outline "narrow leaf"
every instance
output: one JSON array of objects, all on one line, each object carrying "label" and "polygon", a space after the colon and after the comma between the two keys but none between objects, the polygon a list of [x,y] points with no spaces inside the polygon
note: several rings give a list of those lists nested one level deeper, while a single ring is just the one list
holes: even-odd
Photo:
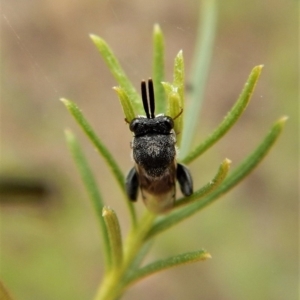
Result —
[{"label": "narrow leaf", "polygon": [[258,66],[254,67],[250,74],[242,92],[239,97],[237,101],[219,125],[205,140],[205,141],[200,144],[186,157],[182,161],[187,164],[195,159],[202,154],[222,137],[236,122],[242,114],[247,106],[253,93],[255,87],[260,75],[263,65]]},{"label": "narrow leaf", "polygon": [[180,50],[175,59],[174,66],[173,84],[176,89],[176,93],[179,95],[177,112],[175,114],[174,112],[175,121],[175,125],[174,129],[177,134],[177,145],[180,149],[181,147],[181,142],[183,134],[183,130],[184,126],[183,121],[183,113],[185,108],[184,106],[185,102],[184,95],[185,77],[184,70],[184,61],[182,51],[181,52]]},{"label": "narrow leaf", "polygon": [[128,278],[126,284],[132,284],[139,280],[156,273],[162,271],[175,267],[182,265],[191,263],[205,260],[209,258],[211,258],[210,254],[204,250],[197,250],[199,251],[190,252],[178,255],[162,260],[157,261],[150,264],[138,270]]},{"label": "narrow leaf", "polygon": [[191,100],[190,104],[185,111],[184,116],[184,130],[182,139],[180,157],[186,157],[191,148],[191,144],[195,134],[197,125],[199,121],[199,116],[203,99],[207,79],[214,46],[214,42],[216,34],[217,24],[217,0],[202,0],[200,8],[201,15],[199,19],[200,21],[197,30],[196,44],[193,57],[192,66],[192,70],[189,82],[191,86],[190,100]]},{"label": "narrow leaf", "polygon": [[165,96],[163,87],[161,83],[164,79],[164,37],[160,27],[157,23],[154,27],[153,34],[153,79],[155,95],[156,103],[156,112],[159,113],[164,113],[165,111]]},{"label": "narrow leaf", "polygon": [[165,217],[160,218],[157,222],[155,222],[147,237],[149,238],[167,229],[199,211],[213,202],[228,191],[235,186],[255,168],[263,159],[274,144],[278,138],[284,126],[287,117],[281,117],[273,126],[269,132],[265,137],[262,142],[251,155],[247,157],[224,181],[222,185],[207,196],[201,201],[196,202],[177,210],[173,211]]},{"label": "narrow leaf", "polygon": [[168,107],[167,111],[168,111],[167,115],[173,118],[174,122],[174,130],[177,136],[177,144],[179,147],[182,134],[182,112],[180,96],[178,92],[175,90],[178,90],[174,88],[172,92],[168,94]]},{"label": "narrow leaf", "polygon": [[179,147],[181,139],[183,127],[183,123],[182,112],[183,112],[180,94],[178,92],[179,88],[174,85],[167,82],[162,82],[163,88],[164,86],[165,93],[167,96],[167,104],[166,115],[172,117],[174,121],[174,130],[177,136],[177,146]]},{"label": "narrow leaf", "polygon": [[185,91],[184,93],[185,82],[185,78],[184,63],[183,54],[182,50],[180,50],[175,58],[174,65],[173,85],[177,87],[178,88],[178,92],[180,96],[181,100],[181,106],[183,110],[185,101],[184,98]]},{"label": "narrow leaf", "polygon": [[123,192],[126,203],[130,212],[132,224],[136,224],[136,215],[134,207],[132,203],[128,201],[127,196],[125,190],[125,183],[124,185],[125,180],[122,171],[109,151],[104,145],[95,133],[91,126],[87,121],[79,109],[72,101],[65,99],[61,99],[61,100],[69,111],[73,116],[83,130],[87,135],[96,148],[102,156],[105,161],[109,167],[117,182],[122,192]]},{"label": "narrow leaf", "polygon": [[96,46],[102,57],[106,63],[112,74],[118,83],[125,91],[131,101],[137,112],[142,113],[142,106],[139,95],[130,81],[123,70],[118,60],[106,42],[101,38],[95,35],[91,34],[90,37]]},{"label": "narrow leaf", "polygon": [[119,87],[114,87],[113,89],[115,90],[118,95],[123,111],[123,112],[125,116],[126,122],[130,123],[135,117],[135,114],[130,100],[126,92],[123,88]]},{"label": "narrow leaf", "polygon": [[116,214],[110,207],[104,206],[102,211],[102,215],[107,228],[110,245],[113,270],[117,270],[122,267],[123,254],[122,243],[121,232],[119,222]]},{"label": "narrow leaf", "polygon": [[80,174],[88,193],[98,218],[103,239],[102,243],[104,250],[106,267],[108,270],[111,266],[111,254],[110,256],[111,251],[109,243],[108,234],[105,224],[102,217],[102,211],[104,204],[103,200],[94,177],[86,160],[78,142],[74,135],[70,131],[66,131],[65,133],[68,145],[71,152]]},{"label": "narrow leaf", "polygon": [[220,186],[222,182],[223,182],[227,175],[231,164],[230,160],[226,158],[222,163],[219,168],[218,172],[215,176],[211,181],[188,197],[184,197],[180,199],[175,202],[175,207],[179,207],[183,205],[189,204],[193,202],[197,201],[210,193]]},{"label": "narrow leaf", "polygon": [[[174,89],[173,85],[171,83],[167,82],[162,82],[162,85],[164,89],[165,95],[167,95],[173,91]],[[166,114],[169,115],[168,112],[168,106],[166,109]]]}]

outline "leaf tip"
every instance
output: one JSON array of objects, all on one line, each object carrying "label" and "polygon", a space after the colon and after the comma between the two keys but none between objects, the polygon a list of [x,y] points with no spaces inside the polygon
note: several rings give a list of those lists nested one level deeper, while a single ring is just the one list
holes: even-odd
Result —
[{"label": "leaf tip", "polygon": [[112,210],[109,206],[104,206],[102,210],[102,217],[106,217],[111,214]]},{"label": "leaf tip", "polygon": [[155,23],[154,26],[154,33],[161,33],[161,29],[159,24],[157,23]]},{"label": "leaf tip", "polygon": [[65,98],[60,98],[59,100],[68,108],[71,104],[71,101]]},{"label": "leaf tip", "polygon": [[224,159],[224,164],[229,165],[232,163],[232,160],[231,160],[227,158]]},{"label": "leaf tip", "polygon": [[204,254],[202,258],[204,259],[202,260],[211,259],[212,258],[211,254],[207,252],[207,253]]},{"label": "leaf tip", "polygon": [[124,92],[121,86],[115,86],[111,88],[116,92],[119,97],[123,94],[121,93]]},{"label": "leaf tip", "polygon": [[278,123],[282,125],[282,127],[285,123],[289,118],[289,117],[285,115],[286,116],[282,116],[278,121]]},{"label": "leaf tip", "polygon": [[183,50],[182,49],[178,52],[177,57],[183,57]]},{"label": "leaf tip", "polygon": [[67,128],[67,129],[64,130],[65,134],[67,135],[71,135],[72,134],[71,130]]},{"label": "leaf tip", "polygon": [[252,75],[256,76],[257,79],[256,80],[258,79],[259,75],[260,75],[262,70],[264,66],[263,64],[259,65],[258,65],[253,68],[251,74],[254,74]]},{"label": "leaf tip", "polygon": [[285,124],[289,117],[287,116],[283,116],[277,120],[274,125],[274,128],[276,128],[281,131],[284,128]]},{"label": "leaf tip", "polygon": [[65,136],[65,137],[68,143],[73,143],[75,139],[75,137],[73,133],[70,129],[66,129],[64,130]]},{"label": "leaf tip", "polygon": [[101,39],[97,36],[98,35],[93,34],[89,34],[89,37],[94,41]]}]

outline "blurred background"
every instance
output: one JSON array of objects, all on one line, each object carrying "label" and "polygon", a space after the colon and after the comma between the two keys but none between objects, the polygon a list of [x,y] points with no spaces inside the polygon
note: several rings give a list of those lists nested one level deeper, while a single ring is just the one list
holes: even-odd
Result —
[{"label": "blurred background", "polygon": [[[93,299],[103,271],[103,264],[97,220],[65,142],[64,130],[69,127],[78,137],[95,174],[105,200],[119,215],[123,234],[129,229],[128,212],[113,178],[102,160],[59,100],[60,96],[71,99],[77,103],[125,172],[132,166],[129,144],[131,137],[115,93],[112,88],[116,83],[90,39],[88,34],[93,33],[104,38],[112,48],[130,79],[138,90],[141,79],[151,77],[152,47],[152,31],[154,23],[159,23],[164,33],[166,42],[166,81],[172,81],[173,58],[182,48],[186,64],[187,84],[192,63],[200,12],[200,1],[167,0],[163,1],[109,1],[33,0],[29,1],[3,0],[2,5],[2,44],[1,145],[1,279],[16,299],[28,300],[77,299]],[[212,260],[170,270],[148,278],[129,289],[122,299],[182,299],[263,300],[298,299],[299,268],[298,245],[299,154],[298,131],[298,65],[298,0],[253,1],[218,1],[218,22],[216,39],[195,143],[200,141],[217,126],[237,98],[252,68],[260,63],[265,66],[249,107],[234,128],[216,145],[190,166],[196,189],[212,178],[222,160],[227,157],[233,161],[232,169],[257,146],[275,120],[284,115],[290,116],[287,125],[281,137],[262,164],[239,186],[211,206],[158,237],[147,261],[203,248],[211,252]],[[136,205],[140,213],[145,209],[140,200]]]}]

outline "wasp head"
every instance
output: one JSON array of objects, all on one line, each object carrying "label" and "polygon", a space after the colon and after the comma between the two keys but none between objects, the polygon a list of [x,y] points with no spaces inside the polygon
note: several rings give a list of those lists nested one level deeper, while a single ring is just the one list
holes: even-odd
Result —
[{"label": "wasp head", "polygon": [[174,125],[173,119],[168,116],[160,115],[152,119],[147,119],[142,117],[136,118],[131,122],[129,127],[131,131],[135,134],[135,138],[146,134],[161,134],[166,135],[170,134],[171,130],[173,129]]},{"label": "wasp head", "polygon": [[174,127],[174,122],[171,117],[162,115],[162,114],[155,116],[155,105],[154,94],[153,81],[149,78],[148,85],[149,99],[147,93],[146,82],[142,80],[141,86],[143,106],[147,117],[139,117],[132,120],[129,127],[131,131],[135,134],[136,137],[148,134],[160,134],[167,135],[171,132]]}]

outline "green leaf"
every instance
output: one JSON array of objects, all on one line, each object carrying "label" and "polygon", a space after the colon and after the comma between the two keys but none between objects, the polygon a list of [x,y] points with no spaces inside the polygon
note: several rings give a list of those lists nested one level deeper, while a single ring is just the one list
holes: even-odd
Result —
[{"label": "green leaf", "polygon": [[192,70],[189,82],[192,88],[190,95],[190,104],[185,111],[184,116],[184,128],[181,145],[180,156],[181,158],[186,156],[190,151],[192,142],[195,134],[197,125],[199,121],[199,117],[205,89],[207,79],[214,46],[214,40],[216,35],[217,19],[217,0],[202,0],[200,10],[201,15],[199,18],[200,22],[198,24],[196,41],[197,41],[194,52],[194,56],[192,62]]},{"label": "green leaf", "polygon": [[174,130],[176,134],[177,142],[177,146],[179,146],[182,134],[181,134],[183,129],[182,128],[183,125],[182,120],[183,122],[182,115],[182,107],[180,94],[178,92],[178,88],[172,84],[171,84],[167,82],[162,82],[165,92],[167,96],[167,104],[166,115],[171,117],[172,119],[173,117],[174,125]]},{"label": "green leaf", "polygon": [[[171,83],[167,82],[162,82],[162,85],[164,89],[165,94],[168,95],[168,94],[173,92],[173,91],[176,91],[176,89],[174,90],[174,86]],[[168,105],[166,109],[166,114],[170,116],[169,110],[168,109]]]},{"label": "green leaf", "polygon": [[156,215],[147,210],[146,210],[144,214],[139,221],[138,226],[137,226],[129,233],[125,242],[124,251],[124,265],[129,267],[136,257],[140,249],[144,242],[145,238],[153,224],[154,220],[156,219]]},{"label": "green leaf", "polygon": [[[167,115],[173,118],[174,124],[174,130],[176,134],[177,144],[179,146],[181,138],[182,126],[182,112],[180,96],[177,90],[178,89],[173,86],[172,85],[172,90],[167,96],[167,100],[168,106],[167,111]],[[164,83],[164,87],[165,85],[167,83]]]},{"label": "green leaf", "polygon": [[110,245],[113,270],[117,270],[121,268],[123,259],[123,254],[122,243],[121,232],[119,222],[116,214],[110,207],[104,206],[102,211],[102,215],[107,228]]},{"label": "green leaf", "polygon": [[152,237],[157,234],[167,229],[194,214],[205,207],[212,203],[235,186],[255,168],[261,161],[266,155],[273,145],[278,138],[284,126],[287,117],[281,117],[273,126],[269,132],[261,143],[252,154],[245,159],[224,181],[222,185],[200,201],[191,204],[180,209],[176,209],[166,216],[161,218],[156,222],[154,224],[147,237],[148,238]]},{"label": "green leaf", "polygon": [[171,114],[175,119],[174,123],[175,123],[174,129],[177,134],[177,145],[180,149],[181,145],[181,142],[183,134],[184,127],[183,122],[183,114],[185,107],[184,89],[185,83],[184,65],[184,61],[182,51],[179,51],[179,52],[176,57],[174,62],[173,89],[179,97],[175,102],[175,98],[172,102],[172,95],[170,95],[170,99],[171,105],[174,101],[177,106],[174,110],[173,115]]},{"label": "green leaf", "polygon": [[98,50],[103,58],[112,74],[115,78],[118,83],[126,92],[135,109],[139,113],[143,113],[142,104],[140,99],[140,95],[136,91],[134,87],[126,75],[121,66],[118,60],[106,42],[101,38],[95,35],[91,34],[90,37],[96,46]]},{"label": "green leaf", "polygon": [[153,80],[155,96],[156,113],[165,113],[165,96],[163,87],[161,83],[164,79],[164,37],[160,27],[158,24],[155,24],[153,32]]},{"label": "green leaf", "polygon": [[184,63],[183,54],[182,50],[180,50],[175,58],[174,65],[173,85],[177,87],[178,88],[178,92],[180,96],[181,102],[181,108],[184,109],[185,97],[184,86],[185,88],[185,78]]},{"label": "green leaf", "polygon": [[128,279],[127,277],[126,285],[132,284],[139,280],[156,273],[162,271],[175,267],[182,265],[191,263],[205,260],[211,257],[209,253],[204,250],[199,250],[178,255],[162,260],[157,261],[149,264],[133,273]]},{"label": "green leaf", "polygon": [[118,95],[125,117],[126,122],[130,123],[136,116],[134,111],[130,100],[125,90],[121,87],[114,87],[113,89],[115,90]]},{"label": "green leaf", "polygon": [[105,261],[106,268],[110,270],[111,264],[111,249],[109,243],[108,233],[102,216],[102,210],[104,206],[103,200],[94,177],[86,160],[78,142],[74,135],[69,131],[65,131],[65,133],[68,145],[78,169],[85,186],[91,200],[99,221],[101,231],[103,240],[102,244],[104,249]]},{"label": "green leaf", "polygon": [[182,162],[188,164],[202,154],[209,148],[219,140],[236,122],[242,114],[246,108],[248,104],[253,93],[255,87],[260,75],[263,65],[258,66],[254,67],[250,74],[246,83],[237,101],[219,125],[212,133],[212,134],[207,137],[204,142],[201,143],[184,158],[183,157]]},{"label": "green leaf", "polygon": [[61,100],[69,111],[71,113],[82,129],[87,135],[101,155],[109,167],[117,182],[120,188],[123,193],[126,203],[130,212],[132,224],[135,225],[136,223],[136,215],[134,207],[132,203],[128,201],[127,196],[125,190],[125,181],[124,176],[120,168],[111,154],[95,133],[91,126],[87,121],[79,109],[72,101],[65,99],[61,99]]},{"label": "green leaf", "polygon": [[175,207],[179,207],[183,205],[189,204],[193,202],[197,201],[210,193],[220,186],[222,182],[223,182],[227,175],[230,167],[231,162],[230,160],[226,158],[221,164],[217,173],[213,179],[211,181],[188,197],[184,197],[180,199],[178,199],[175,203]]}]

